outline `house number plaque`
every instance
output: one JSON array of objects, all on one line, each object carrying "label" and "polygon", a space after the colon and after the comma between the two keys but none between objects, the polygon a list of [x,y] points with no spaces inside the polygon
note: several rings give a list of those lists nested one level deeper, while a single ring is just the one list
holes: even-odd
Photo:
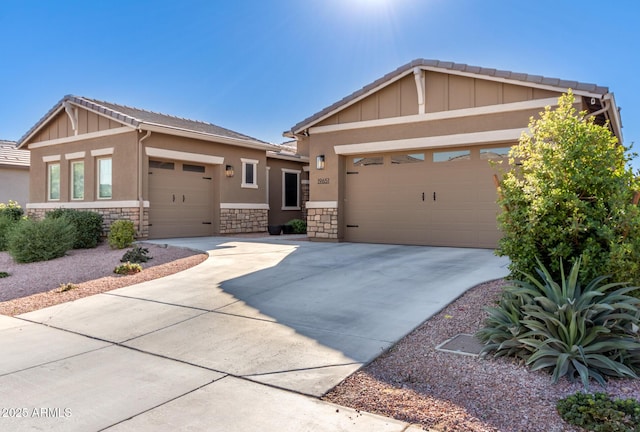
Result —
[{"label": "house number plaque", "polygon": [[330,178],[318,178],[318,184],[329,184],[330,182]]}]

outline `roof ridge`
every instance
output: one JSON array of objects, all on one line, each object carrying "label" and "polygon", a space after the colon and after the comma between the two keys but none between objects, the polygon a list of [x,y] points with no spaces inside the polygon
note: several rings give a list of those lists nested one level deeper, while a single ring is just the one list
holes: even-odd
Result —
[{"label": "roof ridge", "polygon": [[[125,105],[113,102],[96,99],[89,98],[82,96],[80,98],[99,104],[107,104],[125,108],[132,110],[140,111],[152,114],[159,115],[180,120],[188,121],[198,123],[220,127],[220,126],[214,124],[206,121],[188,118],[165,113],[137,107]],[[131,115],[127,115],[123,113],[119,113],[129,117],[133,117]],[[144,122],[146,122],[140,119],[135,119]]]}]

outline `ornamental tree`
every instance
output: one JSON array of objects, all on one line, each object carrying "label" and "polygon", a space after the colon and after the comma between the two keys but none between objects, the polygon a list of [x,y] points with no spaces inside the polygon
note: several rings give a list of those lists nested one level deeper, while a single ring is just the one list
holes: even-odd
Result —
[{"label": "ornamental tree", "polygon": [[499,243],[497,254],[511,258],[510,269],[513,275],[519,272],[535,274],[536,258],[555,276],[560,276],[560,261],[573,264],[582,256],[580,279],[587,281],[601,275],[612,275],[616,281],[640,284],[640,212],[634,197],[640,186],[628,163],[633,158],[607,127],[594,124],[594,117],[588,117],[586,112],[577,112],[574,106],[574,94],[570,91],[561,97],[557,108],[546,107],[539,118],[530,118],[529,131],[522,134],[518,144],[512,147],[509,156],[509,169],[504,173],[500,182],[498,202],[503,210],[497,219],[504,235]]}]

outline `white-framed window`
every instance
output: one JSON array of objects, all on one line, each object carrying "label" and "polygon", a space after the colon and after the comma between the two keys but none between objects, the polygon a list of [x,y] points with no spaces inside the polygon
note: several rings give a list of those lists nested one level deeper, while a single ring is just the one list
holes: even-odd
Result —
[{"label": "white-framed window", "polygon": [[297,170],[282,168],[282,210],[300,210],[300,175],[301,171]]},{"label": "white-framed window", "polygon": [[108,157],[109,158],[101,158],[97,159],[97,195],[98,199],[112,199],[112,158]]},{"label": "white-framed window", "polygon": [[71,200],[84,200],[84,161],[71,161]]},{"label": "white-framed window", "polygon": [[242,166],[242,181],[241,188],[258,188],[257,179],[257,166],[259,162],[258,160],[248,159],[241,158]]},{"label": "white-framed window", "polygon": [[47,177],[47,192],[48,200],[52,201],[56,201],[60,200],[60,162],[56,163],[49,163],[47,167],[48,176]]}]

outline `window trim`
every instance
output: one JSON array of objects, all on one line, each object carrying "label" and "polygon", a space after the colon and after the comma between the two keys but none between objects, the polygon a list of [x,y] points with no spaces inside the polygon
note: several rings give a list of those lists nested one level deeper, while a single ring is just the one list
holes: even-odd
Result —
[{"label": "window trim", "polygon": [[[85,175],[84,160],[79,159],[71,161],[70,166],[70,197],[72,201],[83,201],[85,198],[85,189],[84,185]],[[74,197],[75,185],[75,170],[73,166],[77,164],[82,164],[82,196],[79,198]]]},{"label": "window trim", "polygon": [[[247,188],[258,189],[258,181],[257,168],[259,161],[257,160],[241,158],[242,166],[242,179],[241,188]],[[246,183],[246,177],[247,172],[246,170],[247,165],[253,165],[253,183]]]},{"label": "window trim", "polygon": [[[61,197],[61,165],[59,161],[55,163],[47,163],[47,201],[60,201]],[[52,198],[52,191],[51,186],[52,174],[51,170],[54,166],[58,166],[58,198]]]},{"label": "window trim", "polygon": [[[113,159],[110,155],[109,157],[102,157],[96,158],[96,198],[99,200],[111,200],[113,197]],[[101,175],[100,162],[104,160],[111,160],[111,179],[110,177],[111,195],[108,197],[101,197],[100,194],[100,185],[101,187],[100,178]]]},{"label": "window trim", "polygon": [[[281,168],[282,172],[282,205],[281,210],[301,210],[300,203],[300,197],[301,193],[300,180],[301,170],[296,170],[284,168]],[[286,206],[286,183],[285,179],[287,174],[296,174],[296,198],[297,206]]]}]

